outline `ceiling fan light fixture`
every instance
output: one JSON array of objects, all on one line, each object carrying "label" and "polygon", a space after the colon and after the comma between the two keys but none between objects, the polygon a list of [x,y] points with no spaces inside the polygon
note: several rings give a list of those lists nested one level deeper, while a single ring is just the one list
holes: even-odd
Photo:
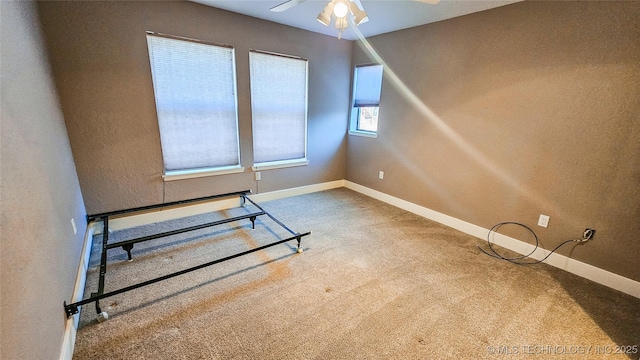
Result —
[{"label": "ceiling fan light fixture", "polygon": [[364,22],[368,21],[368,17],[365,11],[360,8],[358,1],[344,0],[329,0],[323,11],[318,14],[317,20],[325,26],[329,26],[332,20],[333,16],[335,16],[335,27],[339,32],[338,37],[340,40],[344,30],[348,28],[349,24],[348,16],[352,15],[355,26],[357,26]]},{"label": "ceiling fan light fixture", "polygon": [[346,0],[334,0],[334,7],[333,11],[335,16],[339,19],[344,19],[347,15],[349,13],[350,7]]},{"label": "ceiling fan light fixture", "polygon": [[324,14],[320,13],[317,18],[317,20],[321,23],[326,26],[328,26],[331,20],[330,18],[325,16]]},{"label": "ceiling fan light fixture", "polygon": [[350,7],[350,11],[354,17],[354,22],[356,26],[357,26],[364,22],[368,20],[368,17],[366,13],[358,7],[358,5],[352,2],[349,3]]},{"label": "ceiling fan light fixture", "polygon": [[323,11],[318,15],[317,20],[321,23],[326,26],[330,26],[329,25],[331,21],[331,15],[333,12],[334,5],[333,2],[329,2],[325,7]]}]

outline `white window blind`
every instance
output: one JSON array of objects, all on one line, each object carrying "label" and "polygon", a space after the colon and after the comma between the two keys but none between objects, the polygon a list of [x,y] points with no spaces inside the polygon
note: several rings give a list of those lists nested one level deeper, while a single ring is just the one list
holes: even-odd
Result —
[{"label": "white window blind", "polygon": [[368,65],[366,66],[357,66],[355,70],[355,75],[354,84],[355,88],[354,95],[354,107],[378,107],[380,102],[382,79],[383,69],[383,65]]},{"label": "white window blind", "polygon": [[250,51],[250,75],[252,114],[254,163],[258,164],[291,160],[306,159],[307,113],[307,60],[275,54]]},{"label": "white window blind", "polygon": [[238,129],[234,48],[214,45],[191,40],[148,33],[147,37],[160,133],[165,173],[178,170],[212,169],[240,165]]}]

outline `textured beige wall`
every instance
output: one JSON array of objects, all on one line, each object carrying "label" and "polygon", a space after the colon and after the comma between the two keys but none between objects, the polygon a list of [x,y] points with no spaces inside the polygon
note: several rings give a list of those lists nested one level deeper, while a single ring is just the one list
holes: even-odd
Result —
[{"label": "textured beige wall", "polygon": [[[370,43],[386,63],[381,105],[379,137],[375,139],[348,136],[347,179],[486,228],[503,221],[518,221],[533,227],[548,250],[566,239],[580,237],[585,227],[597,229],[595,241],[581,246],[565,246],[559,253],[640,282],[640,240],[640,21],[640,1],[628,2],[524,2],[441,22],[370,38]],[[354,64],[372,62],[372,57],[357,43],[354,47]],[[536,225],[539,213],[550,215],[550,226],[546,229]],[[385,180],[377,180],[378,170],[385,170]],[[389,76],[393,70],[399,81]]]},{"label": "textured beige wall", "polygon": [[[191,198],[247,189],[263,192],[343,179],[345,175],[347,113],[348,109],[352,42],[337,39],[188,2],[146,2],[128,1],[78,2],[40,2],[41,16],[51,55],[52,64],[87,210],[94,213],[145,205]],[[161,180],[163,165],[145,34],[147,30],[233,45],[236,53],[241,162],[247,169],[245,173],[167,182]],[[267,50],[309,58],[308,166],[276,170],[262,171],[262,181],[256,182],[252,171],[251,116],[248,55],[250,49]]]},{"label": "textured beige wall", "polygon": [[[66,318],[62,303],[71,299],[86,227],[85,211],[71,151],[40,31],[36,3],[24,1],[0,1],[0,10],[1,116],[0,142],[1,146],[0,174],[1,178],[0,259],[1,284],[0,289],[1,326],[0,359],[57,359],[60,354]],[[75,218],[78,234],[74,235],[70,218]]]}]

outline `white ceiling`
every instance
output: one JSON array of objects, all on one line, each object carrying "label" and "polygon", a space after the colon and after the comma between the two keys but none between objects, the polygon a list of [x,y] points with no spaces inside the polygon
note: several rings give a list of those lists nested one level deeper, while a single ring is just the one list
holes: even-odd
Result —
[{"label": "white ceiling", "polygon": [[[428,4],[417,1],[403,0],[360,0],[370,20],[358,26],[358,30],[366,37],[372,36],[456,17],[497,7],[517,2],[523,0],[442,0],[436,4]],[[337,37],[338,31],[334,28],[334,21],[327,27],[316,20],[318,14],[322,11],[328,0],[308,0],[283,12],[273,12],[269,9],[282,3],[287,0],[192,0],[192,1],[214,7],[307,30]],[[357,36],[351,27],[343,33],[343,39],[356,40]]]}]

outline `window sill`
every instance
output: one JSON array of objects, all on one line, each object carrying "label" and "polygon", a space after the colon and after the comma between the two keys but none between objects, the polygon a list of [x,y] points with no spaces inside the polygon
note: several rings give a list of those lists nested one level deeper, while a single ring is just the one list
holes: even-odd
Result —
[{"label": "window sill", "polygon": [[365,137],[373,138],[377,138],[378,135],[377,132],[369,132],[353,130],[349,130],[348,133],[350,135],[360,136]]},{"label": "window sill", "polygon": [[186,179],[220,175],[224,175],[244,172],[245,168],[236,164],[235,166],[230,166],[213,168],[209,168],[188,170],[168,171],[162,176],[164,181],[170,181]]},{"label": "window sill", "polygon": [[309,164],[309,162],[306,158],[304,159],[288,160],[268,162],[255,164],[251,167],[253,171],[259,171],[275,169],[293,167],[301,166],[305,166]]}]

